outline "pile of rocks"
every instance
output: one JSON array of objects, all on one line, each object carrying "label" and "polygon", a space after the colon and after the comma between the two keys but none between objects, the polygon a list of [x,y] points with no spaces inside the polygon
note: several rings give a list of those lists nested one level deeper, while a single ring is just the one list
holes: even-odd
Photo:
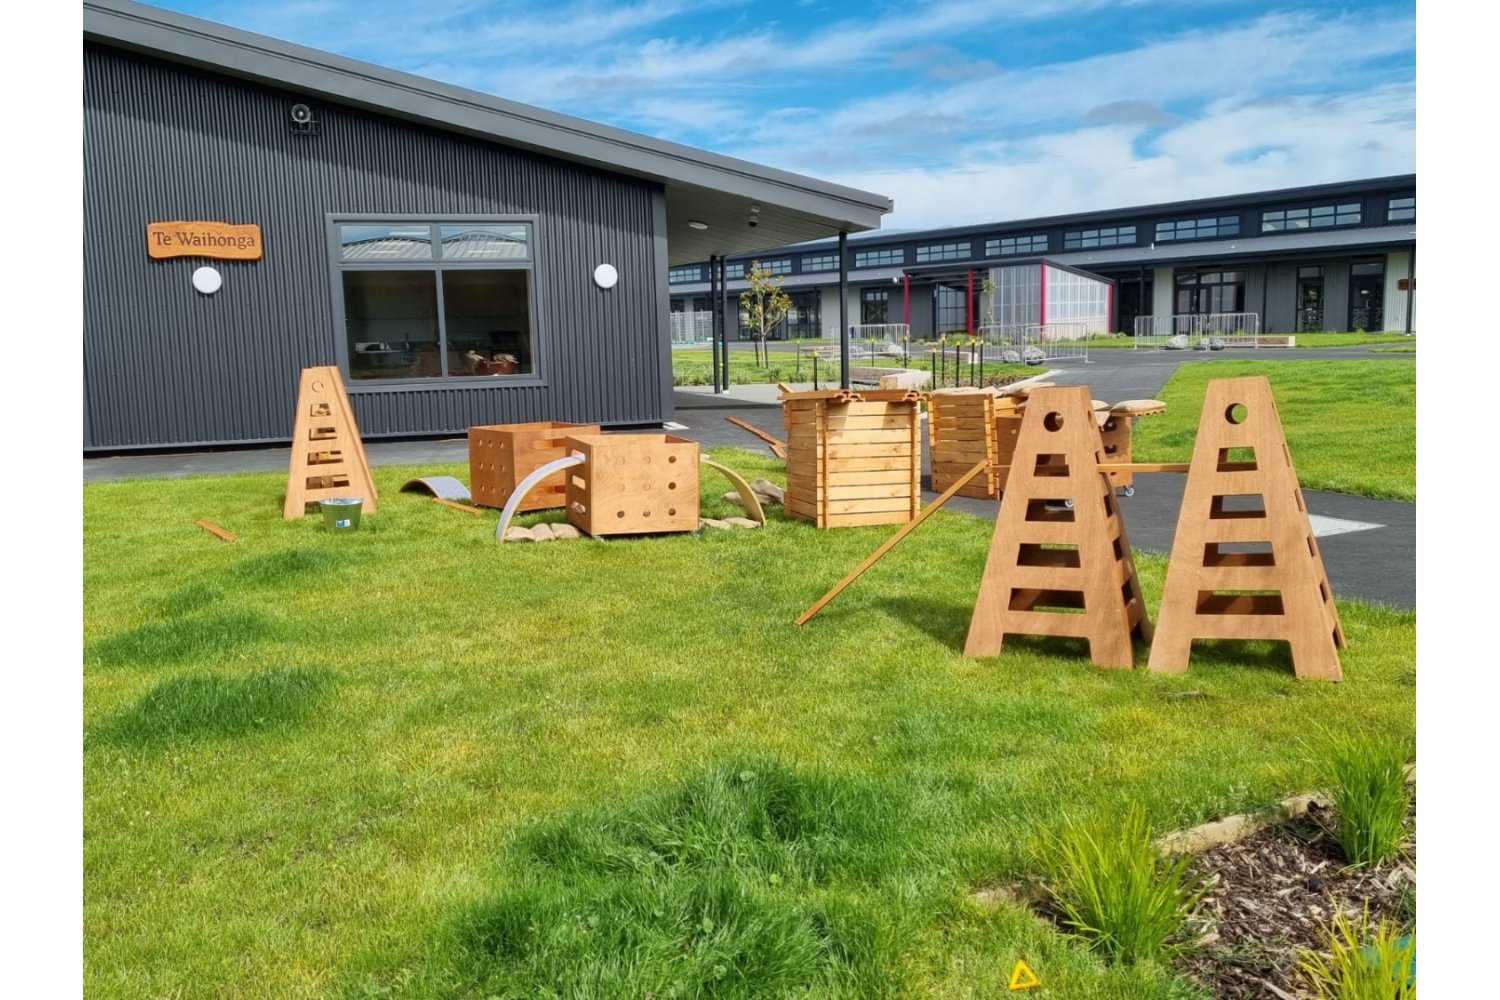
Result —
[{"label": "pile of rocks", "polygon": [[574,539],[582,537],[582,532],[571,524],[564,522],[541,522],[529,528],[511,525],[506,531],[504,542],[539,542]]},{"label": "pile of rocks", "polygon": [[[784,505],[784,490],[763,478],[758,478],[751,483],[751,490],[762,505],[767,504]],[[731,490],[723,495],[724,500],[743,506],[739,493]]]}]

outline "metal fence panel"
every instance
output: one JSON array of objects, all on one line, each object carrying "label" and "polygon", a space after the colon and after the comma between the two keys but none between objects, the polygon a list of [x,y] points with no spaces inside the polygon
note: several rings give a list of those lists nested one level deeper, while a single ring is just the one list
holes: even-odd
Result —
[{"label": "metal fence panel", "polygon": [[1185,314],[1168,316],[1141,316],[1136,318],[1133,349],[1180,349],[1207,350],[1215,342],[1224,347],[1245,347],[1258,348],[1260,344],[1260,317],[1258,313]]}]

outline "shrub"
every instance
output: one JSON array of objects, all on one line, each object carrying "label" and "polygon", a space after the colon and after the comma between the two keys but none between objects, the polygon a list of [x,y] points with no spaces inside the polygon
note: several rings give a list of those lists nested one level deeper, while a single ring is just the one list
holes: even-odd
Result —
[{"label": "shrub", "polygon": [[1368,734],[1354,734],[1333,737],[1323,763],[1336,819],[1336,838],[1348,863],[1355,866],[1373,865],[1394,856],[1402,843],[1412,800],[1405,769],[1409,754],[1407,741]]},{"label": "shrub", "polygon": [[1044,846],[1041,860],[1048,877],[1050,898],[1066,924],[1072,926],[1111,961],[1127,963],[1158,957],[1169,950],[1168,942],[1203,897],[1207,887],[1201,878],[1188,874],[1189,858],[1168,859],[1157,850],[1144,809],[1137,803],[1121,819],[1105,817],[1089,822],[1070,822]]},{"label": "shrub", "polygon": [[1301,952],[1298,967],[1319,1000],[1415,1000],[1415,934],[1402,934],[1398,926],[1384,919],[1371,928],[1367,912],[1357,926],[1343,913],[1335,914],[1329,933],[1328,954],[1306,951]]}]

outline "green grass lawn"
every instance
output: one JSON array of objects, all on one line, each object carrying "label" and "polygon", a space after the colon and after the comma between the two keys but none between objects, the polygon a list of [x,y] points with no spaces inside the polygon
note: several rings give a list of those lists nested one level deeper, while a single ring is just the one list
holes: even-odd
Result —
[{"label": "green grass lawn", "polygon": [[[804,628],[789,622],[888,536],[890,527],[820,531],[772,512],[764,530],[527,545],[494,543],[495,512],[475,517],[396,490],[412,475],[468,474],[462,465],[375,469],[381,508],[354,533],[324,534],[316,518],[282,521],[280,474],[91,484],[84,488],[84,948],[86,993],[93,998],[500,997],[997,997],[1023,957],[1055,998],[1202,998],[1206,995],[1158,965],[1112,968],[1017,905],[974,901],[972,891],[1034,872],[1033,848],[1061,819],[1140,802],[1163,830],[1257,807],[1312,785],[1320,734],[1336,729],[1414,733],[1415,614],[1342,602],[1344,683],[1296,682],[1284,653],[1258,644],[1209,644],[1181,677],[1093,669],[1072,641],[1017,640],[997,659],[960,655],[993,523],[942,510]],[[725,448],[714,454],[744,474],[785,482],[779,461]],[[1137,559],[1152,612],[1162,591],[1163,560]],[[705,514],[727,514],[722,479],[704,476]],[[240,534],[226,545],[193,524],[202,516]]]},{"label": "green grass lawn", "polygon": [[1161,392],[1168,409],[1161,415],[1136,420],[1132,452],[1136,461],[1185,462],[1191,457],[1207,380],[1260,374],[1269,377],[1298,477],[1304,487],[1380,498],[1416,500],[1415,361],[1389,360],[1187,362],[1179,366]]}]

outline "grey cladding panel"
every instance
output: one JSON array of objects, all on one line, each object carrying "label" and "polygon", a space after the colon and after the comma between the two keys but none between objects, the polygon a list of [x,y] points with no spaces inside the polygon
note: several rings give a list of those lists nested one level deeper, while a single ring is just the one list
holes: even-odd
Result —
[{"label": "grey cladding panel", "polygon": [[[547,158],[94,46],[85,45],[84,323],[85,450],[288,440],[299,369],[340,361],[327,231],[328,214],[532,215],[537,218],[534,319],[544,385],[524,387],[461,382],[407,389],[350,385],[357,418],[366,437],[462,433],[473,423],[549,419],[642,424],[661,420],[671,400],[660,373],[668,343],[650,183]],[[266,249],[261,261],[151,260],[146,255],[145,224],[174,219],[260,224]],[[288,125],[291,104],[312,103],[321,134],[296,136]],[[189,276],[205,263],[221,271],[224,287],[212,297],[193,292]],[[607,292],[589,279],[600,262],[614,263],[621,281]]]}]

